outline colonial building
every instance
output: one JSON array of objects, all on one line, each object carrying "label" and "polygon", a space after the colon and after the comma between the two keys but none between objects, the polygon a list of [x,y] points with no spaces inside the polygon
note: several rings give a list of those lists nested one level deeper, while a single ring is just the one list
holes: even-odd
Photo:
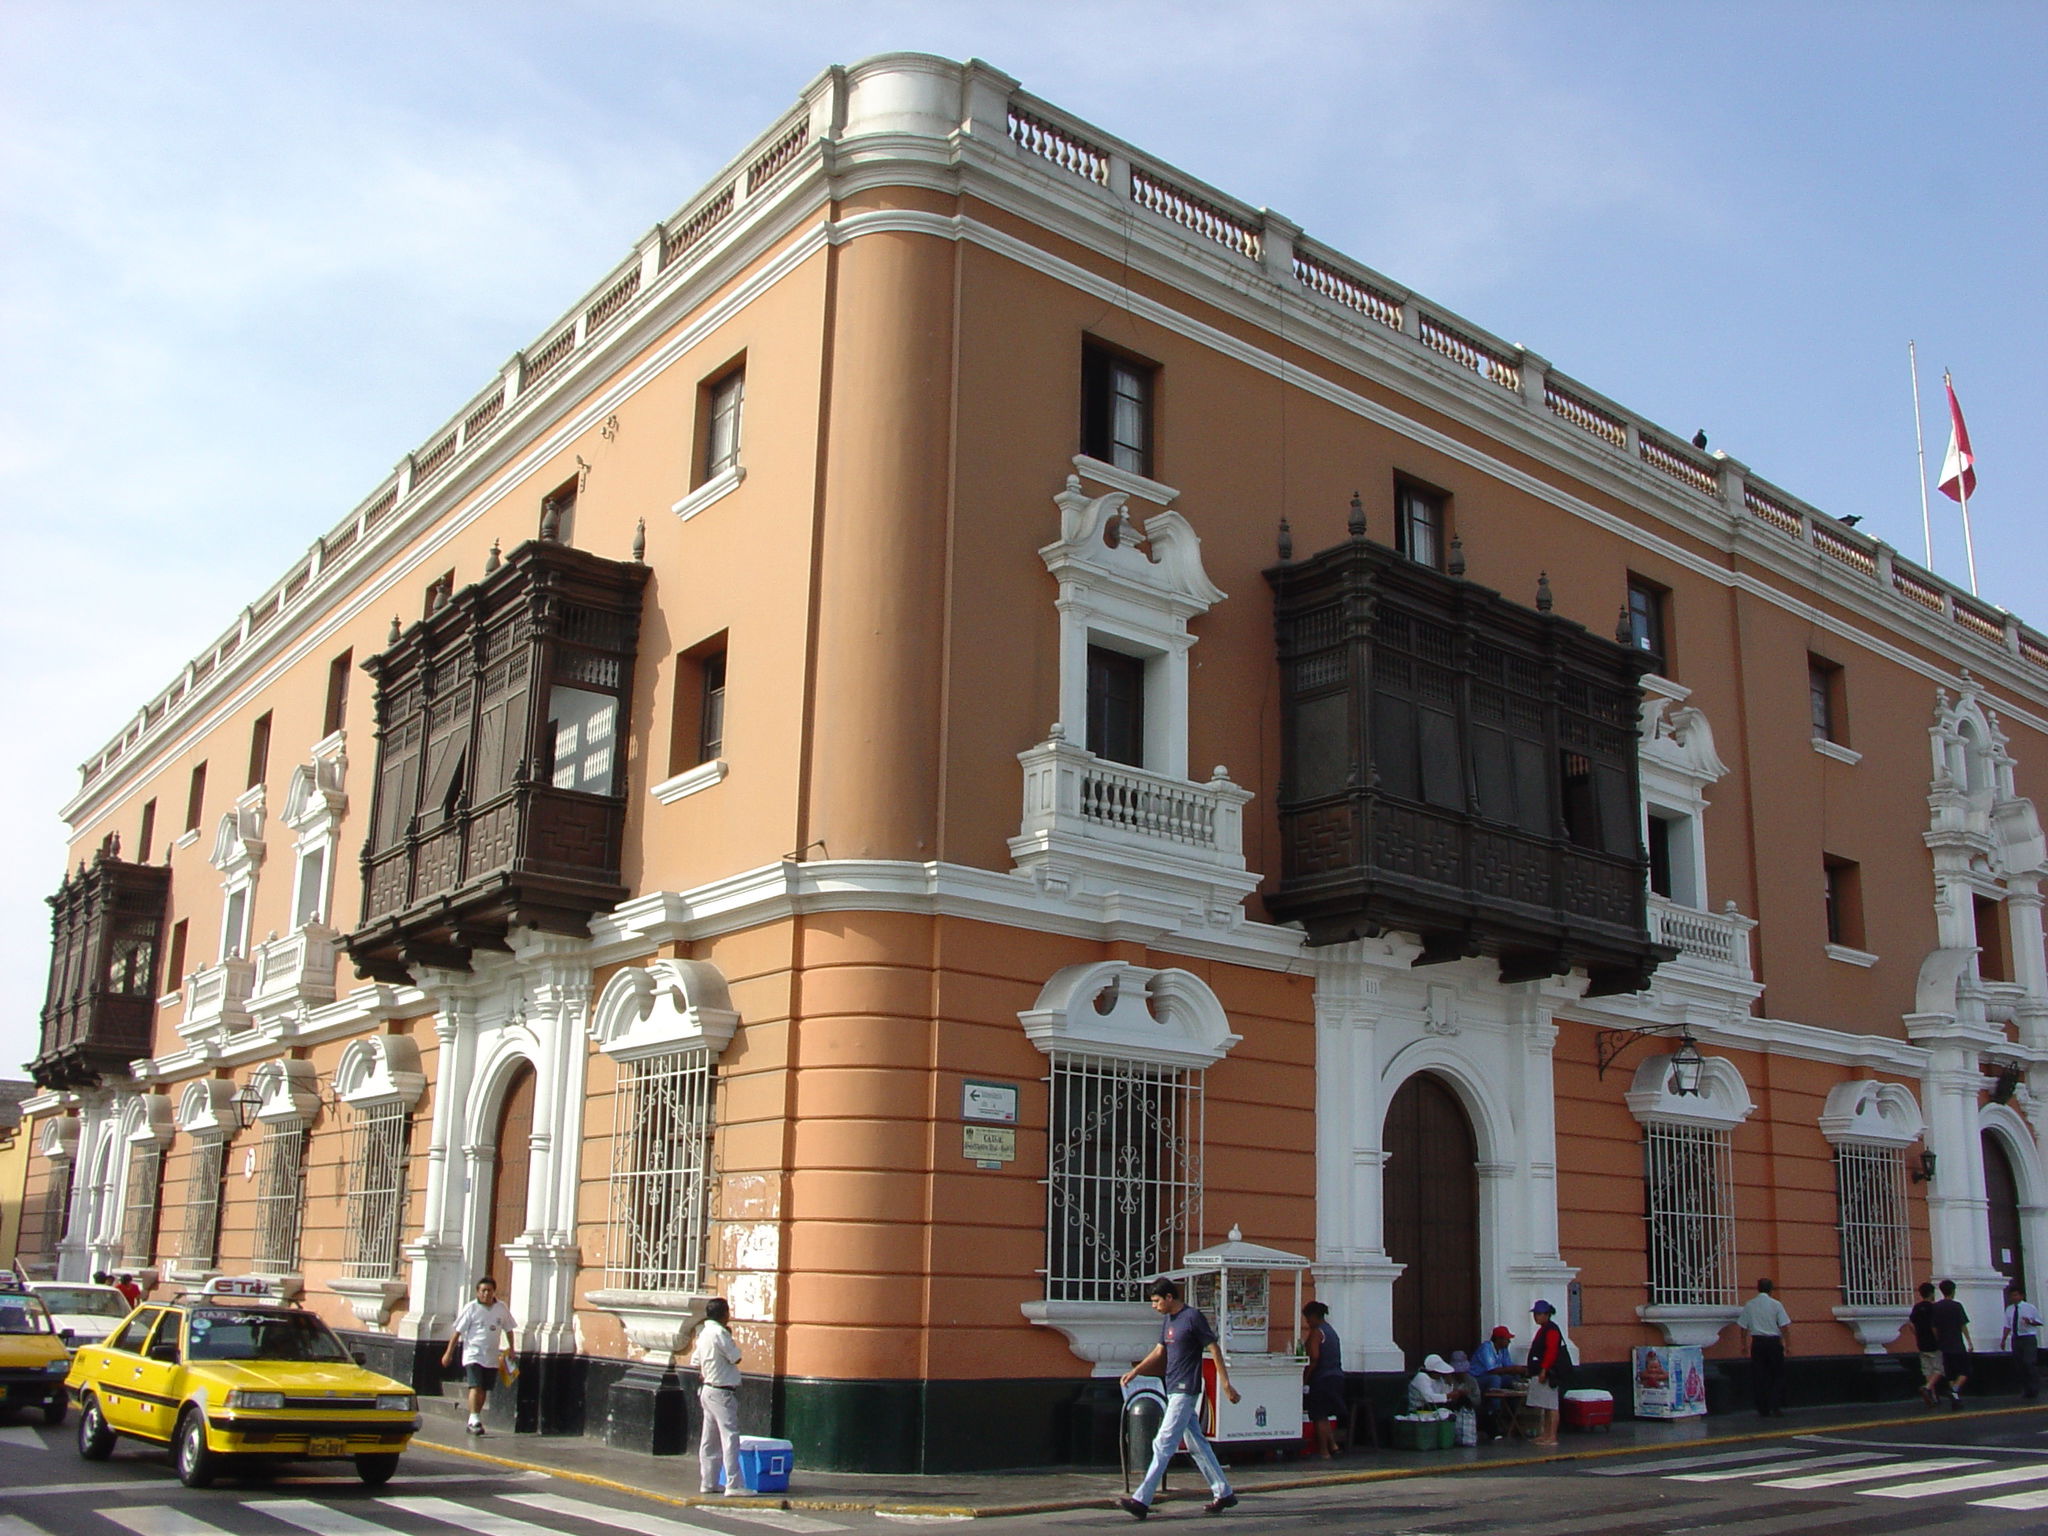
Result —
[{"label": "colonial building", "polygon": [[1663,1339],[1736,1352],[1730,1322],[1749,1277],[1774,1275],[1816,1390],[1845,1389],[1897,1340],[1913,1281],[1953,1274],[1978,1315],[2048,1242],[2032,1073],[2048,1046],[2035,785],[2048,770],[2048,640],[1722,455],[1707,453],[1296,228],[1092,128],[987,67],[898,54],[835,70],[494,377],[84,765],[37,1061],[24,1261],[71,1277],[115,1266],[176,1287],[219,1271],[271,1273],[432,1390],[438,1344],[476,1274],[497,1272],[535,1364],[504,1404],[520,1427],[676,1451],[690,1432],[674,1357],[706,1295],[730,1297],[748,1374],[744,1427],[791,1435],[807,1465],[936,1469],[1089,1455],[1113,1376],[1149,1339],[1142,1283],[1228,1231],[1309,1256],[1355,1372],[1396,1373],[1552,1299],[1590,1364]]}]

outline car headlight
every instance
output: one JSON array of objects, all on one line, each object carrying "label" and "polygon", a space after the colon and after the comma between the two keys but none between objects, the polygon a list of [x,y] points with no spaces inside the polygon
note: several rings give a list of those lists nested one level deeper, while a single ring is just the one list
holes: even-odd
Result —
[{"label": "car headlight", "polygon": [[416,1408],[416,1397],[408,1392],[395,1394],[380,1394],[376,1400],[377,1411],[396,1412],[413,1412]]},{"label": "car headlight", "polygon": [[70,1363],[69,1358],[57,1358],[46,1363],[45,1369],[48,1374],[62,1376],[68,1374]]},{"label": "car headlight", "polygon": [[284,1406],[284,1394],[280,1392],[235,1390],[228,1394],[227,1406],[231,1410],[281,1410]]}]

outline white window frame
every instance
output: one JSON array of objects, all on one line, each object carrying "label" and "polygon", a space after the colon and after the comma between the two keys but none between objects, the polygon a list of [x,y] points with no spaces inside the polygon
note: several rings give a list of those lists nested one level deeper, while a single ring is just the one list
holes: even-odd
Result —
[{"label": "white window frame", "polygon": [[175,1127],[191,1144],[178,1254],[168,1266],[171,1277],[181,1281],[201,1281],[217,1272],[227,1144],[234,1131],[233,1084],[219,1079],[204,1079],[189,1083],[180,1098]]},{"label": "white window frame", "polygon": [[605,1258],[605,1288],[655,1292],[698,1293],[706,1286],[714,1151],[715,1058],[707,1047],[700,1045],[619,1060],[615,1092]]},{"label": "white window frame", "polygon": [[1900,1330],[1902,1317],[1914,1300],[1906,1154],[1924,1135],[1925,1123],[1913,1091],[1902,1084],[1863,1079],[1837,1084],[1828,1095],[1817,1123],[1835,1152],[1838,1248],[1841,1264],[1842,1302],[1832,1310],[1835,1317],[1857,1333],[1867,1352],[1882,1352]]},{"label": "white window frame", "polygon": [[[332,896],[336,867],[337,831],[347,808],[345,733],[339,730],[313,746],[310,762],[294,769],[280,820],[296,834],[291,903],[292,928],[331,930]],[[318,863],[313,914],[306,915],[303,898],[308,867]]]},{"label": "white window frame", "polygon": [[1725,1056],[1707,1055],[1696,1094],[1678,1094],[1671,1053],[1650,1056],[1638,1067],[1625,1101],[1643,1129],[1646,1299],[1637,1315],[1662,1329],[1671,1345],[1711,1345],[1736,1315],[1738,1255],[1735,1238],[1732,1134],[1756,1108],[1739,1071]]},{"label": "white window frame", "polygon": [[118,1121],[121,1147],[125,1155],[118,1225],[109,1234],[115,1245],[118,1265],[126,1271],[147,1272],[151,1286],[156,1279],[155,1248],[161,1240],[158,1225],[162,1200],[162,1175],[164,1156],[172,1135],[173,1117],[169,1100],[162,1094],[133,1095],[121,1108]]},{"label": "white window frame", "polygon": [[248,961],[250,955],[258,877],[267,851],[263,835],[267,794],[260,784],[243,792],[219,822],[210,861],[222,877],[222,928],[218,958],[221,963]]},{"label": "white window frame", "polygon": [[314,1067],[300,1060],[273,1060],[260,1067],[253,1078],[260,1100],[255,1119],[263,1134],[256,1150],[258,1187],[255,1204],[254,1274],[298,1281],[303,1230],[305,1177],[312,1123],[319,1109]]}]

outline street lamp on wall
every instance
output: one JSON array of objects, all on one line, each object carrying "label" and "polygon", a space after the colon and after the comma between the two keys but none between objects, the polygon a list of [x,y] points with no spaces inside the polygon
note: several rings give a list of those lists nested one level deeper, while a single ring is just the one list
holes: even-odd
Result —
[{"label": "street lamp on wall", "polygon": [[1674,1094],[1682,1096],[1699,1096],[1706,1062],[1689,1032],[1682,1036],[1680,1045],[1670,1058],[1670,1089]]},{"label": "street lamp on wall", "polygon": [[1915,1183],[1932,1183],[1935,1176],[1938,1155],[1932,1150],[1923,1149],[1918,1156],[1917,1165],[1911,1169],[1911,1180]]},{"label": "street lamp on wall", "polygon": [[232,1101],[240,1127],[246,1131],[254,1124],[263,1102],[263,1096],[253,1077],[242,1088]]}]

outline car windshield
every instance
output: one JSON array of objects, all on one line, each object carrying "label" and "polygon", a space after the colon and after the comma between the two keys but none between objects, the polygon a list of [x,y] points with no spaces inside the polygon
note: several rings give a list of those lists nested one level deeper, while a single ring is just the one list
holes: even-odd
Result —
[{"label": "car windshield", "polygon": [[207,1309],[192,1311],[189,1324],[190,1360],[262,1360],[348,1364],[353,1362],[340,1342],[320,1319],[308,1313],[285,1313],[250,1310]]},{"label": "car windshield", "polygon": [[101,1316],[116,1319],[126,1317],[132,1308],[125,1298],[116,1290],[87,1286],[43,1286],[37,1292],[51,1311],[64,1314]]},{"label": "car windshield", "polygon": [[0,1335],[50,1334],[55,1331],[48,1313],[35,1297],[5,1292],[0,1295]]}]

